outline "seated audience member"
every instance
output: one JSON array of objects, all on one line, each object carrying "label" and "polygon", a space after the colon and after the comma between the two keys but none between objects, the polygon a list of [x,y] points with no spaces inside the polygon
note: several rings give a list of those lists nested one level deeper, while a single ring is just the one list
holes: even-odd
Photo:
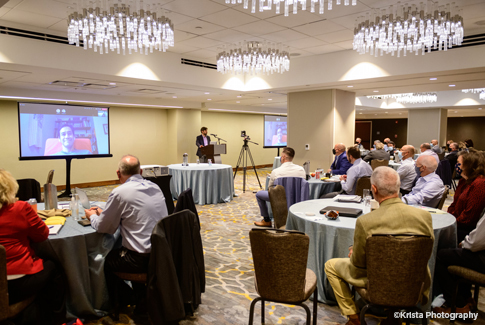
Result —
[{"label": "seated audience member", "polygon": [[387,150],[391,158],[392,156],[394,160],[396,158],[394,158],[397,153],[396,146],[395,148],[395,143],[393,141],[389,141],[388,144],[388,150]]},{"label": "seated audience member", "polygon": [[442,195],[445,190],[445,187],[442,180],[435,172],[438,165],[436,161],[432,156],[426,155],[418,157],[415,166],[415,170],[418,177],[416,184],[412,189],[411,192],[402,197],[402,200],[409,205],[421,205],[435,208],[441,199]]},{"label": "seated audience member", "polygon": [[62,324],[66,319],[65,298],[66,286],[63,271],[53,261],[40,259],[35,253],[31,245],[32,242],[41,242],[47,239],[49,235],[49,229],[27,202],[16,200],[15,196],[18,190],[18,184],[11,174],[0,168],[0,244],[4,246],[6,253],[8,289],[8,304],[14,304],[35,295],[37,296],[36,303],[38,304],[41,315],[33,316],[41,321],[35,324]]},{"label": "seated audience member", "polygon": [[431,145],[428,143],[422,143],[420,147],[421,155],[428,155],[433,156],[436,160],[438,164],[440,160],[438,155],[433,151],[431,149]]},{"label": "seated audience member", "polygon": [[386,151],[390,150],[388,149],[390,140],[389,138],[385,138],[383,142],[384,142],[384,150]]},{"label": "seated audience member", "polygon": [[448,152],[450,152],[450,147],[451,143],[455,142],[452,140],[448,140],[446,146]]},{"label": "seated audience member", "polygon": [[[277,168],[272,171],[270,176],[269,187],[273,186],[276,179],[283,177],[299,177],[305,179],[306,175],[304,169],[300,166],[292,163],[295,153],[294,149],[287,147],[283,149],[280,158],[281,166]],[[260,209],[261,215],[264,219],[259,222],[254,222],[255,226],[267,227],[271,227],[272,223],[269,214],[266,202],[270,201],[268,191],[260,191],[256,193],[256,198]]]},{"label": "seated audience member", "polygon": [[354,195],[356,190],[358,179],[362,177],[371,176],[372,174],[372,169],[370,165],[362,161],[360,152],[357,148],[353,147],[349,147],[347,153],[347,157],[352,165],[348,170],[346,175],[341,175],[340,177],[342,189],[345,193],[350,195]]},{"label": "seated audience member", "polygon": [[[131,155],[125,155],[120,161],[116,173],[122,185],[114,189],[109,196],[104,210],[94,207],[85,211],[87,218],[91,220],[91,226],[99,233],[114,234],[119,227],[122,239],[122,247],[111,251],[106,257],[104,268],[109,294],[113,298],[116,282],[123,286],[122,292],[131,294],[132,290],[122,281],[113,272],[136,273],[147,273],[151,247],[150,238],[153,230],[157,223],[168,215],[164,196],[158,185],[142,178],[139,159]],[[145,285],[132,283],[134,291],[139,292],[144,291]],[[125,295],[119,295],[126,299]]]},{"label": "seated audience member", "polygon": [[477,152],[469,153],[463,152],[458,155],[457,174],[462,176],[455,192],[453,203],[448,207],[448,212],[456,217],[458,232],[458,240],[461,241],[471,230],[475,229],[481,213],[485,207],[485,163],[483,154]]},{"label": "seated audience member", "polygon": [[369,162],[373,160],[374,159],[381,160],[385,160],[389,161],[390,160],[390,156],[388,152],[384,150],[384,144],[380,142],[379,142],[375,144],[376,150],[374,150],[368,153],[363,159],[365,162]]},{"label": "seated audience member", "polygon": [[[455,277],[448,272],[448,267],[453,265],[465,267],[481,273],[485,273],[485,216],[479,220],[476,228],[459,243],[459,248],[442,249],[438,251],[435,269],[434,284],[434,297],[442,293],[445,302],[442,306],[433,308],[433,312],[450,314],[451,310],[450,306],[455,289]],[[472,298],[471,291],[471,284],[467,283],[461,282],[458,287],[457,297],[455,303],[456,309],[456,313],[464,314],[470,312],[472,306],[476,305],[476,301]],[[459,319],[458,314],[455,318]]]},{"label": "seated audience member", "polygon": [[379,140],[375,140],[372,148],[371,149],[371,150],[375,150],[376,149],[376,145],[379,143],[381,143],[381,141]]},{"label": "seated audience member", "polygon": [[364,150],[364,148],[361,142],[361,138],[356,138],[355,142],[355,146],[360,150]]},{"label": "seated audience member", "polygon": [[66,124],[62,125],[59,131],[59,139],[62,147],[61,151],[53,154],[54,155],[64,155],[85,154],[92,154],[89,150],[84,149],[84,150],[75,149],[74,146],[75,138],[73,129],[72,125]]},{"label": "seated audience member", "polygon": [[347,171],[351,166],[351,165],[347,158],[345,150],[345,145],[340,143],[341,144],[335,144],[334,148],[332,151],[335,156],[335,158],[330,168],[327,172],[330,173],[330,172],[334,175],[344,175],[348,172]]},{"label": "seated audience member", "polygon": [[414,182],[416,178],[415,163],[413,159],[415,151],[415,148],[411,145],[406,145],[401,148],[400,153],[401,158],[402,162],[397,171],[399,175],[401,184],[400,189],[401,194],[404,195],[408,194],[411,190],[413,186]]},{"label": "seated audience member", "polygon": [[430,144],[431,148],[431,150],[435,152],[436,154],[440,154],[442,153],[442,149],[441,148],[438,144],[438,140],[434,139],[433,139]]},{"label": "seated audience member", "polygon": [[449,153],[444,159],[448,160],[450,164],[451,170],[452,175],[453,173],[453,171],[457,162],[459,150],[459,146],[458,143],[451,143],[449,146],[450,153],[449,151]]},{"label": "seated audience member", "polygon": [[[334,291],[337,302],[343,315],[349,317],[348,325],[360,325],[359,312],[354,302],[352,293],[349,286],[366,287],[367,283],[366,256],[365,251],[367,238],[374,234],[414,234],[434,237],[431,214],[426,211],[403,204],[399,197],[399,190],[400,186],[399,175],[391,168],[382,166],[375,169],[371,177],[372,191],[374,197],[380,204],[380,208],[362,216],[357,219],[355,228],[353,246],[349,248],[349,258],[336,258],[328,260],[325,265],[325,270],[328,280]],[[421,304],[425,305],[429,298],[429,289],[431,280],[429,268],[426,281],[422,291]]]},{"label": "seated audience member", "polygon": [[474,146],[473,140],[471,139],[467,139],[465,140],[464,141],[464,142],[466,146],[467,149],[473,148]]}]

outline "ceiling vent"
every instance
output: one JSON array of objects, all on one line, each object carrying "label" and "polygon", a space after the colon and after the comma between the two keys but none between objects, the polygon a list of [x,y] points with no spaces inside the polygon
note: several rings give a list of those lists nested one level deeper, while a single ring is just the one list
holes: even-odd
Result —
[{"label": "ceiling vent", "polygon": [[189,65],[204,68],[217,70],[217,66],[218,65],[205,62],[198,61],[181,58],[181,64]]},{"label": "ceiling vent", "polygon": [[153,94],[164,93],[165,91],[154,89],[140,89],[136,91],[135,92],[147,94]]},{"label": "ceiling vent", "polygon": [[64,81],[58,80],[50,83],[48,84],[55,86],[70,87],[74,88],[79,87],[83,87],[87,84],[85,83],[80,82]]}]

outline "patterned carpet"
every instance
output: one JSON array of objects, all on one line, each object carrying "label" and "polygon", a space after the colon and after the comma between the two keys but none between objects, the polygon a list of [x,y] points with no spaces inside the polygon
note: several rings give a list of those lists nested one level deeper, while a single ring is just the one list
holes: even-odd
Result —
[{"label": "patterned carpet", "polygon": [[[238,173],[235,182],[235,191],[237,195],[231,203],[223,204],[197,206],[202,227],[201,234],[203,241],[207,283],[205,292],[202,296],[202,303],[194,316],[181,321],[180,325],[199,324],[248,324],[250,301],[257,296],[254,287],[254,275],[248,233],[253,226],[253,222],[261,219],[254,193],[260,189],[254,171],[249,171],[245,194],[242,190],[242,173]],[[270,303],[266,303],[265,324],[305,324],[306,315],[302,307]],[[340,313],[338,307],[318,303],[318,324],[345,324],[346,320]],[[131,324],[144,325],[149,323],[146,318],[137,318],[128,312],[122,315],[119,322],[114,322],[108,317],[89,321],[84,324]],[[105,201],[111,191],[116,185],[86,189],[90,200]],[[266,177],[272,170],[259,168],[258,173],[261,183],[264,187]],[[260,317],[260,303],[255,308],[255,324],[261,324]],[[480,312],[479,318],[474,324],[485,324],[484,313]],[[380,321],[376,318],[368,317],[368,324],[375,325]],[[437,320],[438,324],[447,324],[448,320]],[[312,301],[305,302],[311,309]],[[484,306],[480,303],[480,309],[485,311]]]}]

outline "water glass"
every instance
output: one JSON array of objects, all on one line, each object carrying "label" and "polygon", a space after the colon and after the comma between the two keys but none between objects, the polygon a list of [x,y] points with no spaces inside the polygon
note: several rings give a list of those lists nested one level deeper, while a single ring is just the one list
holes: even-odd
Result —
[{"label": "water glass", "polygon": [[371,197],[370,190],[371,189],[363,189],[363,196],[362,196],[364,200],[366,197]]}]

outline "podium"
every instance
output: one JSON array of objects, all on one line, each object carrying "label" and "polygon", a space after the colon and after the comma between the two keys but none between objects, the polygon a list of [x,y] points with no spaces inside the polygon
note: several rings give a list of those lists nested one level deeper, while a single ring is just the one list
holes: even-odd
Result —
[{"label": "podium", "polygon": [[210,145],[200,148],[200,152],[201,156],[205,155],[207,159],[211,159],[213,163],[221,164],[222,163],[220,154],[225,154],[227,153],[226,148],[226,144],[221,144],[219,145]]}]

